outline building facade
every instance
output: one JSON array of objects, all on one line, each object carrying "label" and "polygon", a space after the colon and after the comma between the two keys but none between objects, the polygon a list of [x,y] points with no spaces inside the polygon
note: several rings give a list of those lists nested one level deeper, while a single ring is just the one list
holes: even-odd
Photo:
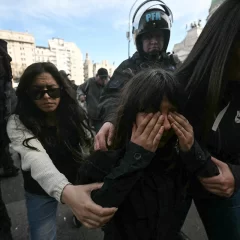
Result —
[{"label": "building facade", "polygon": [[26,67],[36,62],[51,62],[56,65],[59,70],[63,70],[70,75],[71,80],[75,80],[75,84],[79,85],[89,78],[95,76],[99,68],[106,68],[109,73],[111,77],[115,69],[115,65],[110,63],[106,60],[104,60],[100,63],[93,63],[87,53],[83,64],[83,59],[82,54],[80,50],[75,43],[71,42],[67,42],[62,39],[57,38],[53,38],[48,41],[48,47],[36,46],[34,36],[28,33],[23,33],[4,30],[0,30],[0,38],[8,42],[8,52],[12,59],[12,66],[13,78],[16,79],[20,78]]},{"label": "building facade", "polygon": [[210,9],[209,10],[209,14],[208,18],[212,17],[211,16],[215,11],[225,0],[212,0]]},{"label": "building facade", "polygon": [[201,33],[203,28],[201,26],[197,25],[192,25],[192,27],[190,30],[189,29],[185,38],[182,42],[179,43],[174,45],[173,52],[178,55],[179,59],[183,62],[185,60],[192,49],[197,40]]},{"label": "building facade", "polygon": [[49,48],[40,46],[36,46],[35,53],[35,62],[50,62],[55,63],[55,56],[54,52],[52,52]]},{"label": "building facade", "polygon": [[84,81],[85,81],[90,78],[93,77],[93,63],[90,58],[88,54],[89,53],[86,53],[86,57],[84,63]]},{"label": "building facade", "polygon": [[91,61],[89,56],[87,52],[86,57],[84,63],[84,79],[85,81],[90,78],[94,76],[96,76],[97,72],[99,68],[106,68],[108,71],[110,77],[112,76],[116,68],[114,63],[112,64],[111,64],[106,60],[102,60],[102,62],[100,63],[95,63],[92,61]]},{"label": "building facade", "polygon": [[4,30],[0,30],[0,39],[2,39],[8,42],[8,52],[12,59],[11,65],[12,67],[13,78],[19,78],[22,74],[26,67],[35,62],[35,41],[34,36],[28,33],[23,33]]},{"label": "building facade", "polygon": [[70,75],[71,80],[75,80],[75,84],[79,85],[84,82],[84,77],[83,64],[82,55],[80,50],[76,45],[75,43],[70,42],[66,42],[62,39],[56,38],[52,39],[48,41],[49,46],[48,48],[42,47],[36,47],[36,57],[35,55],[36,62],[40,62],[47,61],[51,62],[56,65],[59,70],[64,70],[67,74],[71,74]]},{"label": "building facade", "polygon": [[108,71],[110,77],[112,76],[114,71],[115,71],[116,68],[114,64],[115,63],[111,64],[106,60],[102,60],[102,62],[100,63],[94,63],[93,66],[93,73],[94,77],[96,75],[99,68],[106,68]]},{"label": "building facade", "polygon": [[[191,29],[187,31],[187,34],[185,38],[182,42],[179,43],[174,45],[173,52],[178,55],[179,59],[182,61],[184,61],[192,49],[201,33],[203,29],[201,26],[201,24],[192,23],[191,25]],[[210,10],[209,8],[209,12],[208,19],[209,19],[216,10],[225,0],[212,0]]]}]

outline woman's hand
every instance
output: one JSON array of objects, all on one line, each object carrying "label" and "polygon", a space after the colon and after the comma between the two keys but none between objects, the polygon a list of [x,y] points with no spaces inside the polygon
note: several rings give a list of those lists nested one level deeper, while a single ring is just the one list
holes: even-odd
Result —
[{"label": "woman's hand", "polygon": [[118,208],[104,208],[94,203],[91,198],[90,195],[93,190],[101,189],[102,185],[103,184],[95,183],[94,184],[82,185],[75,186],[71,185],[67,185],[64,189],[62,195],[62,202],[68,205],[72,210],[74,214],[81,223],[88,228],[98,228],[102,226],[108,222],[114,215]]},{"label": "woman's hand", "polygon": [[97,151],[97,150],[108,151],[107,144],[109,147],[112,143],[112,140],[114,132],[114,127],[112,123],[108,122],[107,122],[103,124],[103,125],[95,137],[94,142],[94,150]]},{"label": "woman's hand", "polygon": [[212,156],[212,161],[216,164],[219,170],[219,175],[213,177],[205,178],[199,178],[200,181],[206,190],[216,195],[223,197],[230,197],[233,195],[235,187],[235,180],[233,175],[228,165],[225,163],[213,157]]},{"label": "woman's hand", "polygon": [[189,123],[187,119],[183,116],[175,112],[174,113],[170,113],[168,116],[168,118],[174,131],[178,138],[179,142],[179,146],[181,150],[181,151],[185,152],[189,151],[194,143],[194,134],[192,126]]},{"label": "woman's hand", "polygon": [[153,113],[147,114],[143,113],[139,113],[136,118],[136,123],[134,123],[132,130],[131,142],[132,142],[142,147],[146,150],[153,152],[155,152],[157,149],[163,133],[164,129],[163,124],[164,118],[159,112],[154,114]]}]

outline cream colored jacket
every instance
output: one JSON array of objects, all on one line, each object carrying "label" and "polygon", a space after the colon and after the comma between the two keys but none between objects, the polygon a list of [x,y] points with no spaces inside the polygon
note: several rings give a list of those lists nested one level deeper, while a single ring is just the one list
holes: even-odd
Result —
[{"label": "cream colored jacket", "polygon": [[57,169],[42,145],[37,139],[33,139],[28,142],[29,145],[34,147],[38,149],[39,151],[29,149],[23,145],[23,141],[28,138],[34,137],[31,131],[26,128],[19,119],[18,115],[12,115],[9,119],[7,125],[7,132],[11,142],[10,147],[20,154],[21,158],[21,166],[24,171],[30,171],[32,178],[36,180],[45,191],[48,194],[53,197],[60,202],[63,189],[69,182],[67,178],[61,173]]}]

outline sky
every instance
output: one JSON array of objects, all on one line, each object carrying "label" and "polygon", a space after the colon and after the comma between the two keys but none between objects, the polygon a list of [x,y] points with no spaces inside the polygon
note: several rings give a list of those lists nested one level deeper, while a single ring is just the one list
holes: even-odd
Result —
[{"label": "sky", "polygon": [[[48,39],[55,37],[64,39],[66,41],[75,42],[80,49],[83,55],[84,60],[87,52],[93,62],[100,62],[105,59],[117,66],[124,60],[128,58],[128,42],[126,36],[128,30],[129,14],[131,7],[136,0],[0,0],[0,29],[24,32],[28,32],[34,35],[37,46],[48,46]],[[165,0],[164,2],[170,7],[173,13],[174,19],[168,51],[172,51],[174,44],[182,41],[187,34],[186,25],[194,21],[201,19],[204,26],[212,0]],[[144,0],[138,0],[132,12],[133,13],[136,8]],[[131,49],[131,54],[135,53],[135,47],[132,40]]]}]

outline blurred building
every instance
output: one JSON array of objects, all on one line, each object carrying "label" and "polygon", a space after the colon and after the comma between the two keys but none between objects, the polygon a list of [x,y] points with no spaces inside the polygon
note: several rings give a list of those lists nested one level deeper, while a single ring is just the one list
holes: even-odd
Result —
[{"label": "blurred building", "polygon": [[66,42],[62,39],[56,38],[52,39],[48,41],[49,46],[48,48],[42,47],[37,46],[36,49],[36,57],[35,55],[36,62],[40,62],[47,61],[51,62],[56,65],[59,70],[64,70],[67,74],[71,74],[70,75],[71,80],[75,80],[75,84],[79,85],[84,82],[84,77],[83,62],[82,55],[80,50],[75,43],[71,42]]},{"label": "blurred building", "polygon": [[173,52],[178,55],[179,59],[182,61],[184,61],[185,60],[192,49],[197,40],[201,33],[203,28],[202,28],[200,24],[193,23],[192,22],[191,27],[187,32],[187,34],[185,38],[182,42],[179,43],[174,45]]},{"label": "blurred building", "polygon": [[24,33],[16,32],[5,30],[0,30],[0,39],[2,39],[8,42],[8,52],[12,59],[11,65],[12,67],[13,78],[18,78],[20,77],[27,66],[35,62],[35,41],[34,36],[28,33]]},{"label": "blurred building", "polygon": [[90,58],[88,54],[89,53],[86,53],[86,57],[84,63],[84,81],[85,81],[91,77],[93,77],[93,63]]},{"label": "blurred building", "polygon": [[225,0],[212,0],[210,9],[209,10],[209,14],[208,18],[212,17],[211,16],[215,11]]},{"label": "blurred building", "polygon": [[106,60],[104,60],[100,63],[93,63],[87,53],[84,63],[81,51],[75,43],[71,42],[67,42],[62,39],[57,38],[53,38],[48,41],[48,47],[40,46],[36,46],[34,36],[28,33],[23,33],[11,31],[4,30],[0,30],[0,38],[8,42],[8,52],[12,59],[12,67],[13,77],[17,82],[26,68],[28,66],[36,62],[51,62],[56,65],[59,70],[64,70],[68,74],[70,74],[70,79],[75,81],[76,84],[79,85],[89,78],[95,76],[98,69],[102,67],[107,69],[111,77],[115,69],[115,65],[110,63]]},{"label": "blurred building", "polygon": [[[178,55],[179,59],[182,61],[184,61],[185,60],[195,44],[203,29],[201,25],[201,24],[200,20],[198,23],[194,22],[195,23],[191,23],[190,28],[187,32],[186,36],[183,41],[174,45],[173,52]],[[209,10],[209,14],[207,19],[209,19],[216,10],[225,0],[212,0],[211,5]]]},{"label": "blurred building", "polygon": [[85,81],[89,78],[96,76],[97,72],[99,68],[106,68],[108,71],[110,78],[112,75],[116,68],[114,63],[112,64],[109,63],[108,60],[102,60],[102,62],[98,63],[93,63],[95,62],[91,61],[89,56],[87,52],[86,57],[84,63],[84,79]]},{"label": "blurred building", "polygon": [[35,62],[50,62],[55,63],[55,53],[50,50],[50,48],[41,46],[36,46],[35,53]]}]

